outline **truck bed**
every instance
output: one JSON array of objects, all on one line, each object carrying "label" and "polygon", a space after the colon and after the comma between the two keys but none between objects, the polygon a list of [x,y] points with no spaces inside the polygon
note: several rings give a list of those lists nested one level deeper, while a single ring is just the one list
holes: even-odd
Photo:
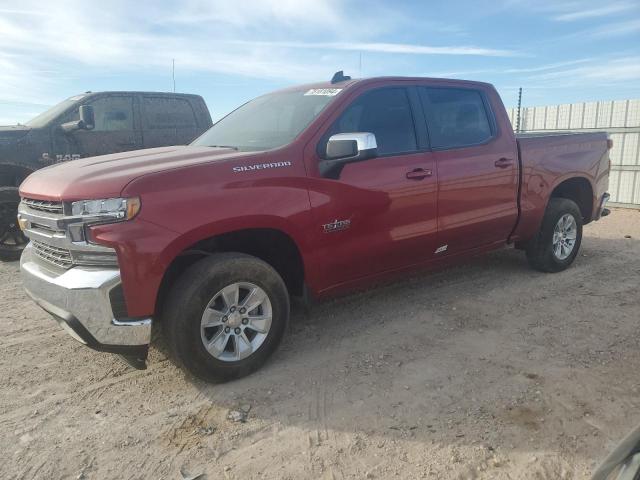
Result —
[{"label": "truck bed", "polygon": [[608,186],[609,156],[609,141],[607,132],[576,133],[561,131],[548,132],[522,133],[516,134],[521,172],[520,185],[520,219],[513,236],[512,240],[528,239],[537,231],[542,220],[548,198],[563,181],[571,177],[576,182],[582,182],[588,185],[593,194],[588,201],[592,208],[585,208],[583,212],[585,223],[589,223],[597,210],[597,202],[602,198]]}]

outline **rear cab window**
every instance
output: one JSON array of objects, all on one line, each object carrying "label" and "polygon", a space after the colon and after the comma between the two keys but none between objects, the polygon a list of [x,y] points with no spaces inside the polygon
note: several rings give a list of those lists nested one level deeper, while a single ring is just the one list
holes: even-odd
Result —
[{"label": "rear cab window", "polygon": [[491,111],[488,106],[481,91],[473,89],[440,87],[420,87],[420,97],[427,123],[431,146],[435,150],[450,149],[478,145],[488,142],[495,134],[495,125]]},{"label": "rear cab window", "polygon": [[144,117],[144,128],[149,129],[180,128],[195,128],[197,125],[195,114],[191,105],[186,99],[178,98],[144,96],[142,102]]}]

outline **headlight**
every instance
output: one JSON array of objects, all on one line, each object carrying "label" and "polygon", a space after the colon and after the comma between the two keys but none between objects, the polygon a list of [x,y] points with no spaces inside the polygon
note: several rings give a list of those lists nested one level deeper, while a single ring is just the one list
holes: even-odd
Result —
[{"label": "headlight", "polygon": [[106,220],[129,220],[136,216],[140,209],[141,204],[139,198],[112,198],[108,199],[87,200],[72,202],[71,207],[72,216],[93,217],[99,222],[102,216]]}]

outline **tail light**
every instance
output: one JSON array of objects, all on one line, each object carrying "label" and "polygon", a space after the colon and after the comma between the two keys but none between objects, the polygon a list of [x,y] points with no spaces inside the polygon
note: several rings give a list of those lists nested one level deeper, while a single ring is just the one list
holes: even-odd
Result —
[{"label": "tail light", "polygon": [[613,147],[613,140],[609,138],[607,140],[607,147],[610,151]]}]

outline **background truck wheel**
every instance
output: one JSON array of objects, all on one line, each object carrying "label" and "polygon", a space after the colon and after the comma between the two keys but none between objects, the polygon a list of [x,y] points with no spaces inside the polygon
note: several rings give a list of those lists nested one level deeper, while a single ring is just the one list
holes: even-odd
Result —
[{"label": "background truck wheel", "polygon": [[0,187],[0,260],[5,261],[19,260],[22,251],[28,243],[28,239],[24,236],[17,223],[17,213],[20,200],[19,192],[17,187]]},{"label": "background truck wheel", "polygon": [[260,259],[248,255],[236,253],[218,253],[199,261],[187,269],[172,286],[161,315],[169,349],[176,360],[195,376],[209,382],[222,382],[243,377],[260,368],[279,345],[288,324],[290,304],[287,289],[282,279],[272,267]]},{"label": "background truck wheel", "polygon": [[547,207],[539,233],[527,244],[526,253],[530,265],[535,269],[545,272],[559,272],[569,267],[573,262],[580,248],[582,236],[583,222],[580,210],[576,203],[571,200],[563,198],[551,198]]}]

